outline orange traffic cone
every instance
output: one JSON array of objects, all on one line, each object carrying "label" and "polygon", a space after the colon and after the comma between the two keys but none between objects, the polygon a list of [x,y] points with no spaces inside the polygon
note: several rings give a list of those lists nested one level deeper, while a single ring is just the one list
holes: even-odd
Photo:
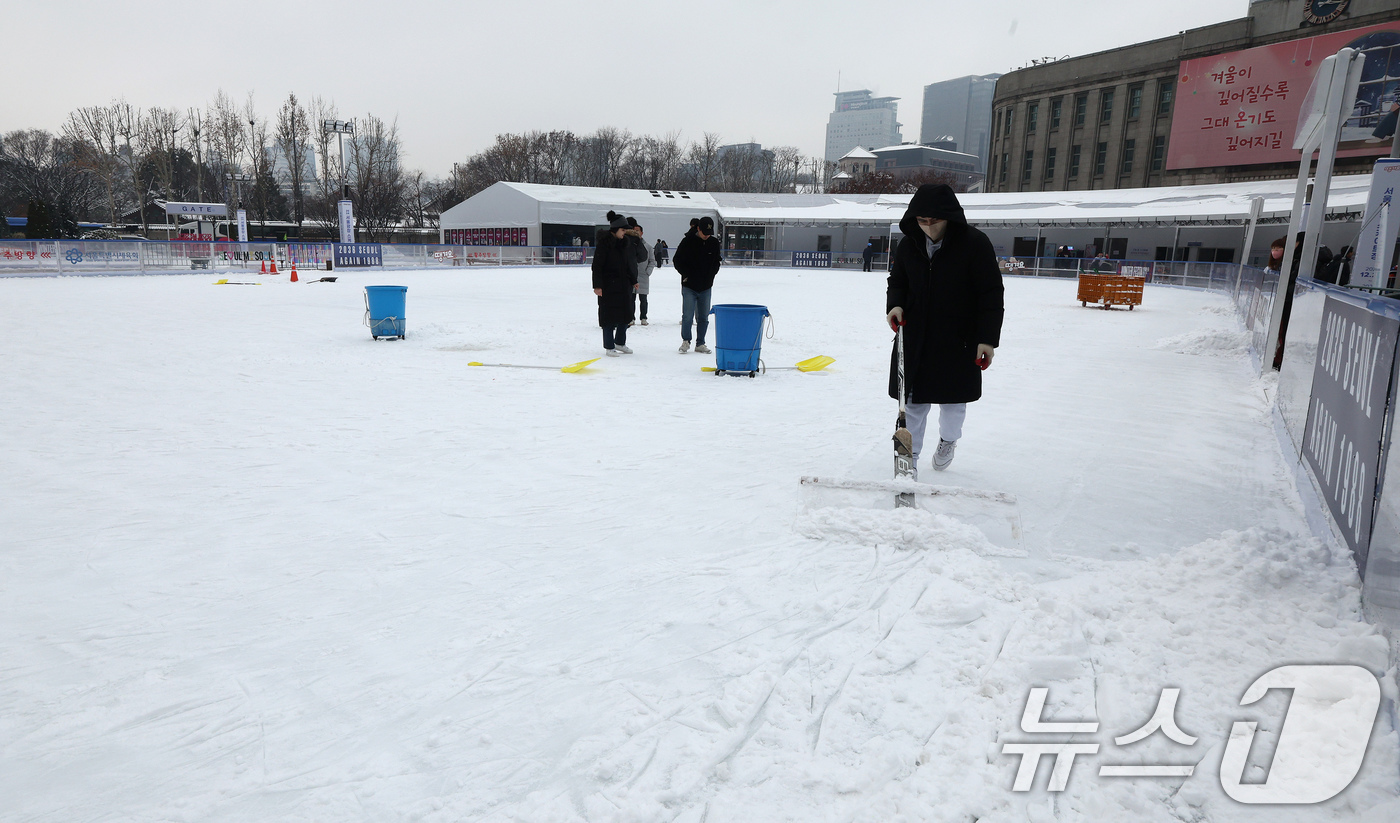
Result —
[{"label": "orange traffic cone", "polygon": [[298,278],[296,266],[295,262],[293,261],[291,266],[290,277],[290,282],[298,282]]},{"label": "orange traffic cone", "polygon": [[267,267],[266,262],[264,259],[261,263],[260,273],[267,274]]},{"label": "orange traffic cone", "polygon": [[275,257],[271,262],[270,274],[278,274],[277,263]]}]

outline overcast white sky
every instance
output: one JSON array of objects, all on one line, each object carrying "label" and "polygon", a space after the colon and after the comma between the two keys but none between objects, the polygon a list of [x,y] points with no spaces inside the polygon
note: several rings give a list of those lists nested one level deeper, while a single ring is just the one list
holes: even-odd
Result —
[{"label": "overcast white sky", "polygon": [[713,130],[729,141],[794,146],[819,157],[839,75],[842,89],[868,88],[897,98],[905,140],[918,140],[923,85],[964,75],[1008,72],[1037,57],[1087,54],[1247,15],[1248,0],[1079,0],[1073,2],[1038,0],[848,0],[590,3],[538,0],[504,2],[260,0],[220,3],[89,2],[48,0],[6,4],[4,46],[11,79],[0,114],[0,132],[24,127],[57,130],[71,109],[124,97],[138,106],[203,107],[221,87],[238,101],[252,91],[263,115],[271,115],[289,92],[333,98],[346,118],[369,112],[398,121],[410,164],[438,177],[504,132],[565,128],[581,134],[610,125],[649,135],[680,131],[683,141]]}]

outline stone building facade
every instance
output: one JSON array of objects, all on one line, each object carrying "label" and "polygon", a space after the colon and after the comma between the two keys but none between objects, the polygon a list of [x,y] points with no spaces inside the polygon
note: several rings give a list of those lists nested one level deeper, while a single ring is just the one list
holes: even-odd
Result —
[{"label": "stone building facade", "polygon": [[[1326,34],[1400,21],[1400,0],[1350,0],[1322,3],[1317,0],[1252,0],[1247,17],[1184,32],[1175,36],[1018,70],[999,77],[993,103],[992,136],[986,191],[1051,191],[1207,184],[1289,177],[1297,174],[1298,161],[1286,162],[1226,164],[1189,168],[1167,167],[1178,88],[1184,88],[1178,69],[1183,61]],[[1338,174],[1370,171],[1374,156],[1339,158]],[[1294,135],[1290,132],[1280,138],[1290,144]]]}]

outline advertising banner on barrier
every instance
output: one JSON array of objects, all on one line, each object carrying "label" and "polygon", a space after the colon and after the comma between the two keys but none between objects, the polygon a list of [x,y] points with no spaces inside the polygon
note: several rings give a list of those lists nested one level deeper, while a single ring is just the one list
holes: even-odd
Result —
[{"label": "advertising banner on barrier", "polygon": [[1368,287],[1385,286],[1396,241],[1400,236],[1400,217],[1392,205],[1392,198],[1400,183],[1400,159],[1377,159],[1374,166],[1365,212],[1365,222],[1358,236],[1359,240],[1349,284]]},{"label": "advertising banner on barrier", "polygon": [[334,264],[335,268],[350,267],[374,267],[383,265],[381,245],[376,243],[337,243],[334,249]]},{"label": "advertising banner on barrier", "polygon": [[1381,437],[1387,412],[1387,400],[1400,326],[1400,319],[1328,295],[1325,304],[1302,449],[1333,518],[1355,556],[1359,572],[1365,573],[1381,454]]},{"label": "advertising banner on barrier", "polygon": [[828,268],[832,266],[832,252],[826,251],[794,251],[792,262],[792,267],[824,267]]},{"label": "advertising banner on barrier", "polygon": [[586,262],[586,250],[582,248],[555,248],[555,257],[556,263],[565,264],[580,264]]},{"label": "advertising banner on barrier", "polygon": [[340,238],[340,242],[344,244],[355,244],[353,206],[352,201],[344,199],[338,202],[338,215]]}]

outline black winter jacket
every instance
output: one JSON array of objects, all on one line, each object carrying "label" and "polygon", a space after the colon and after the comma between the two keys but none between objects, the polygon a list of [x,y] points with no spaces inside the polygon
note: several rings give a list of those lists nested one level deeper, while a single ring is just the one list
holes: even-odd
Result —
[{"label": "black winter jacket", "polygon": [[591,266],[593,289],[602,289],[602,294],[597,297],[599,326],[612,326],[625,325],[632,321],[633,303],[633,286],[637,283],[632,247],[627,236],[619,241],[606,229],[600,229],[596,236],[596,246]]},{"label": "black winter jacket", "polygon": [[701,240],[696,230],[692,228],[681,241],[673,256],[673,266],[681,276],[683,286],[699,292],[712,288],[715,276],[721,264],[721,247],[717,235],[710,235],[707,239]]},{"label": "black winter jacket", "polygon": [[[906,388],[910,403],[969,403],[981,397],[981,370],[975,361],[977,344],[998,346],[1004,311],[1002,278],[991,242],[982,232],[968,225],[954,193],[947,185],[925,185],[916,193],[899,225],[904,235],[896,250],[888,281],[886,312],[896,307],[903,308]],[[948,219],[942,245],[930,261],[925,234],[916,221],[919,216]],[[889,386],[889,395],[898,400],[897,347],[892,347]]]}]

